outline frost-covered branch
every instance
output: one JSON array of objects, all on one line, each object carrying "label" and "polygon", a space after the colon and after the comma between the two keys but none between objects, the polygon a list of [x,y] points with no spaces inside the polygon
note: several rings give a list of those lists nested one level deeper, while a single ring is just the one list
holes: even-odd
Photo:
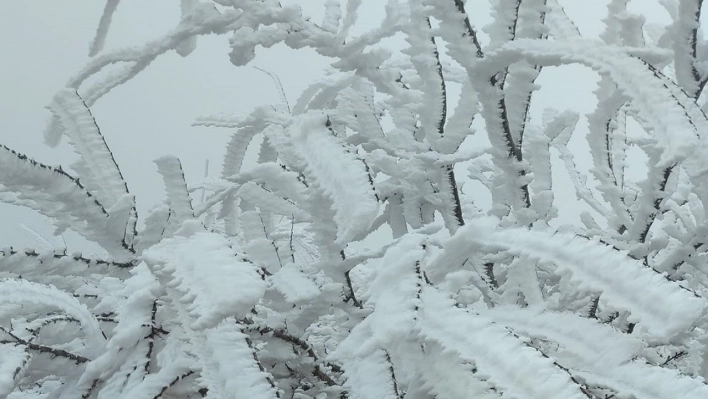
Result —
[{"label": "frost-covered branch", "polygon": [[[101,246],[109,255],[84,256],[81,252],[2,249],[0,257],[0,353],[0,397],[111,398],[207,397],[221,398],[540,398],[706,398],[708,366],[704,353],[708,286],[708,164],[706,160],[708,121],[699,102],[706,81],[700,0],[662,1],[673,22],[667,26],[652,25],[625,0],[610,0],[600,40],[585,39],[558,0],[493,0],[484,37],[474,25],[462,0],[389,1],[379,25],[370,28],[362,1],[325,1],[323,22],[315,23],[296,6],[284,6],[276,0],[179,0],[180,19],[166,35],[136,48],[102,51],[118,1],[108,1],[89,51],[93,58],[53,97],[46,141],[54,146],[65,135],[79,156],[71,174],[0,146],[0,200],[34,209],[51,218],[59,231],[71,229]],[[310,84],[290,107],[278,77],[271,73],[285,105],[260,106],[239,118],[222,113],[198,119],[194,125],[232,129],[220,176],[189,182],[178,159],[167,154],[156,161],[168,195],[141,220],[110,147],[112,129],[100,129],[90,107],[170,51],[189,57],[205,34],[228,36],[230,62],[238,68],[259,59],[260,48],[283,44],[295,50],[308,47],[331,61],[328,75]],[[573,109],[576,98],[567,99],[569,109],[548,109],[536,92],[543,77],[556,79],[556,66],[582,65],[599,75],[595,107],[586,117]],[[564,177],[569,177],[577,199],[563,204]]]},{"label": "frost-covered branch", "polygon": [[12,333],[11,331],[4,327],[0,326],[0,330],[12,338],[12,340],[0,340],[0,344],[9,344],[22,345],[26,347],[30,350],[45,354],[49,354],[53,357],[61,357],[69,359],[73,361],[77,364],[85,363],[91,360],[80,355],[74,354],[65,350],[37,344],[25,340]]}]

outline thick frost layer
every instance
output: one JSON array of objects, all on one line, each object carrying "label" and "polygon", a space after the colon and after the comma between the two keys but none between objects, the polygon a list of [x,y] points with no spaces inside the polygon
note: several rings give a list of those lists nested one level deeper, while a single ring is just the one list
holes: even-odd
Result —
[{"label": "thick frost layer", "polygon": [[247,182],[238,189],[237,196],[243,200],[245,200],[256,206],[262,211],[275,213],[276,214],[294,218],[297,222],[305,222],[311,220],[311,216],[306,212],[301,209],[298,205],[287,199],[278,196],[268,189],[258,184],[251,182]]},{"label": "thick frost layer", "polygon": [[5,279],[0,282],[0,303],[33,304],[59,310],[65,314],[78,320],[86,337],[88,344],[86,348],[87,355],[94,356],[100,353],[105,346],[105,338],[98,322],[86,306],[69,294],[59,290],[52,286],[48,286],[17,279]]},{"label": "thick frost layer", "polygon": [[68,136],[85,163],[87,173],[91,173],[90,181],[94,182],[98,187],[90,187],[98,197],[101,202],[108,207],[113,206],[121,196],[129,192],[111,152],[106,143],[90,110],[76,92],[70,89],[62,89],[54,98],[49,108],[58,119],[63,129],[63,133]]},{"label": "thick frost layer", "polygon": [[69,226],[89,240],[96,242],[121,261],[131,257],[122,242],[124,236],[128,213],[133,205],[133,198],[123,194],[111,209],[107,209],[78,181],[60,169],[39,163],[4,146],[0,146],[0,199],[5,202],[34,209],[51,218],[55,218],[55,223],[60,231]]},{"label": "thick frost layer", "polygon": [[630,397],[641,398],[661,398],[702,399],[708,397],[708,387],[702,379],[692,378],[682,374],[677,370],[649,365],[641,361],[632,361],[611,369],[601,370],[596,372],[580,371],[576,374],[590,384],[595,384],[617,390]]},{"label": "thick frost layer", "polygon": [[145,261],[154,271],[162,283],[174,289],[180,297],[179,301],[183,303],[193,320],[192,329],[199,330],[216,325],[226,317],[235,315],[239,317],[244,317],[260,299],[265,290],[266,285],[259,273],[259,268],[236,252],[222,235],[206,232],[198,221],[188,221],[172,237],[145,251],[144,256]]},{"label": "thick frost layer", "polygon": [[385,353],[383,350],[379,350],[375,353],[366,357],[352,361],[346,370],[347,381],[347,385],[351,390],[350,398],[355,399],[368,399],[372,398],[389,399],[399,399],[401,397],[396,388],[395,383],[391,376],[391,372],[389,364],[387,364]]},{"label": "thick frost layer", "polygon": [[295,263],[291,263],[279,269],[272,277],[273,287],[283,294],[287,300],[293,303],[305,302],[313,299],[320,295],[321,290]]},{"label": "thick frost layer", "polygon": [[232,136],[227,146],[222,173],[222,178],[228,178],[238,174],[241,170],[245,155],[249,145],[256,135],[264,130],[267,125],[267,121],[265,117],[269,113],[261,108],[257,108],[246,119],[235,126],[238,130]]},{"label": "thick frost layer", "polygon": [[287,129],[291,139],[280,145],[292,148],[289,152],[306,165],[305,174],[316,182],[334,204],[335,215],[334,219],[337,226],[337,242],[341,244],[346,243],[365,231],[371,226],[379,211],[379,204],[372,186],[366,165],[354,154],[348,151],[326,126],[327,120],[325,116],[319,113],[309,113],[299,118]]},{"label": "thick frost layer", "polygon": [[[105,296],[94,310],[115,309],[115,318],[117,322],[103,352],[94,360],[88,363],[79,383],[74,389],[82,386],[85,390],[99,377],[105,381],[97,399],[108,399],[116,397],[124,397],[125,392],[130,390],[143,379],[148,372],[150,359],[147,355],[155,345],[155,335],[153,330],[155,323],[157,299],[161,292],[160,285],[144,263],[131,270],[132,277],[124,281],[123,289],[117,292],[115,296]],[[127,298],[117,306],[113,305],[119,298]]]},{"label": "thick frost layer", "polygon": [[[493,386],[482,378],[475,377],[475,364],[471,362],[460,359],[456,352],[447,349],[432,341],[426,341],[425,346],[425,353],[419,353],[418,357],[410,360],[417,361],[421,365],[417,379],[426,393],[430,392],[439,398],[462,399],[472,398],[477,399],[496,399],[506,396]],[[409,359],[404,358],[404,362]]]},{"label": "thick frost layer", "polygon": [[528,256],[541,262],[555,264],[557,274],[570,276],[569,283],[577,285],[578,290],[600,292],[607,301],[617,307],[631,311],[630,321],[637,322],[655,338],[661,341],[669,340],[678,334],[689,329],[704,315],[707,304],[705,300],[673,283],[622,253],[606,245],[563,234],[528,230],[520,228],[506,229],[497,229],[494,222],[478,220],[461,229],[446,245],[444,252],[434,263],[443,269],[461,264],[471,252],[481,248],[491,252],[502,250],[512,254]]},{"label": "thick frost layer", "polygon": [[194,217],[194,213],[192,207],[183,171],[180,160],[173,156],[166,156],[155,160],[159,172],[162,176],[166,187],[169,207],[174,211],[178,224]]},{"label": "thick frost layer", "polygon": [[421,337],[438,343],[447,349],[456,351],[462,359],[474,362],[478,368],[478,375],[486,377],[489,383],[502,389],[504,393],[516,398],[543,399],[587,399],[580,386],[572,380],[570,374],[538,351],[525,345],[522,341],[514,337],[504,328],[456,307],[453,301],[433,288],[424,287],[421,294],[422,304],[422,316],[419,324]]},{"label": "thick frost layer", "polygon": [[6,343],[4,344],[0,344],[0,396],[5,397],[14,389],[15,383],[14,378],[21,376],[28,361],[28,354],[24,346]]},{"label": "thick frost layer", "polygon": [[343,341],[333,356],[346,364],[350,358],[369,355],[379,348],[384,348],[397,341],[404,339],[414,327],[420,302],[419,295],[424,278],[421,263],[426,254],[422,246],[425,237],[419,235],[411,234],[402,239],[398,244],[390,248],[382,259],[376,263],[376,275],[368,290],[368,298],[366,304],[374,306],[374,311],[362,322],[354,328],[348,338]]},{"label": "thick frost layer", "polygon": [[157,372],[146,375],[144,379],[136,386],[126,392],[123,397],[128,398],[151,398],[160,397],[166,388],[183,378],[191,372],[187,362],[183,361],[167,364]]},{"label": "thick frost layer", "polygon": [[495,308],[482,312],[479,317],[486,318],[490,321],[506,327],[521,335],[549,340],[560,344],[564,350],[556,357],[567,359],[573,363],[564,365],[579,369],[598,371],[606,371],[628,361],[641,352],[646,345],[639,337],[622,333],[618,330],[608,325],[602,324],[595,319],[586,318],[571,313],[545,312],[538,308],[521,308],[509,306]]},{"label": "thick frost layer", "polygon": [[231,320],[205,331],[205,342],[202,349],[203,373],[202,378],[210,388],[210,393],[214,390],[214,397],[223,398],[246,399],[274,399],[278,397],[277,391],[270,381],[270,375],[261,368],[253,348],[249,344],[250,340],[248,336],[242,333],[238,325]]},{"label": "thick frost layer", "polygon": [[495,95],[488,87],[488,79],[499,71],[516,62],[522,60],[541,65],[560,65],[574,63],[586,65],[604,76],[609,76],[615,83],[620,91],[629,97],[632,106],[648,121],[653,129],[651,133],[663,150],[661,164],[667,166],[674,162],[682,160],[691,161],[684,164],[692,177],[708,172],[708,163],[700,154],[705,153],[705,140],[699,140],[699,131],[707,131],[708,122],[694,101],[689,100],[676,84],[662,76],[658,71],[648,68],[646,63],[633,55],[629,49],[604,45],[584,40],[558,41],[521,39],[507,43],[490,53],[471,70],[476,74],[469,76],[476,88],[484,94],[484,105],[488,113],[496,109],[499,92]]},{"label": "thick frost layer", "polygon": [[120,0],[108,0],[106,4],[94,38],[89,49],[89,56],[93,57],[94,56],[103,50],[106,38],[110,29],[112,18],[119,4]]}]

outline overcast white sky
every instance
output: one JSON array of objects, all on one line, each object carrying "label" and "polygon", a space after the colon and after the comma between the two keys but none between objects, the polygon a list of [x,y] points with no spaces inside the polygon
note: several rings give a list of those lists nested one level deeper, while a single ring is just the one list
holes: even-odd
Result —
[{"label": "overcast white sky", "polygon": [[[255,106],[279,102],[278,94],[269,77],[250,67],[236,68],[228,62],[227,36],[202,38],[195,53],[184,59],[173,53],[161,57],[140,75],[103,98],[91,109],[137,201],[141,215],[163,198],[163,185],[152,160],[169,153],[181,158],[188,180],[195,181],[203,175],[205,159],[210,159],[212,177],[219,173],[225,144],[232,132],[219,129],[194,128],[190,125],[197,116],[218,112],[247,113]],[[42,132],[49,114],[44,108],[58,89],[88,61],[88,47],[106,2],[98,0],[3,0],[0,7],[0,142],[45,163],[68,166],[75,157],[65,142],[56,150],[43,145]],[[169,30],[179,20],[179,0],[122,0],[115,15],[104,51],[138,45]],[[294,51],[281,46],[261,50],[252,65],[263,67],[279,75],[291,102],[314,80],[323,74],[329,62],[308,49]],[[551,106],[572,107],[583,114],[592,111],[595,79],[592,74],[579,68],[568,68],[560,74],[545,74],[539,82],[544,88],[539,95]],[[37,243],[21,233],[18,226],[23,223],[44,235],[51,236],[48,222],[31,211],[3,204],[0,208],[0,246],[37,247]],[[597,37],[603,27],[599,22],[606,14],[607,0],[560,0],[585,37]],[[383,15],[384,0],[364,0],[359,30],[377,23]],[[488,21],[488,7],[484,0],[469,0],[467,9],[478,28]],[[317,21],[323,14],[323,0],[283,0],[282,4],[298,4]],[[649,16],[657,23],[667,23],[667,16],[655,0],[633,0],[632,6],[657,10]]]}]

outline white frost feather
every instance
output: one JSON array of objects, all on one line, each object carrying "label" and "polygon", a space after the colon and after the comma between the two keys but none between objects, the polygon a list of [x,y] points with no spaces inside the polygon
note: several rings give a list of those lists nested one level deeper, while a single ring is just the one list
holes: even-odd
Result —
[{"label": "white frost feather", "polygon": [[334,220],[337,226],[337,243],[344,244],[369,229],[379,212],[379,204],[369,180],[366,165],[354,154],[348,151],[340,141],[326,127],[326,117],[320,113],[311,112],[300,117],[287,129],[291,139],[286,142],[274,134],[269,137],[281,153],[286,151],[306,165],[305,174],[317,183],[334,204],[335,215]]},{"label": "white frost feather", "polygon": [[447,244],[443,253],[435,262],[438,267],[460,265],[471,251],[480,248],[495,252],[502,250],[515,254],[528,256],[541,262],[555,264],[557,274],[570,276],[570,283],[575,283],[580,290],[599,291],[609,303],[632,312],[629,322],[637,322],[658,340],[668,340],[697,323],[704,314],[707,305],[705,300],[695,296],[634,260],[606,245],[563,234],[528,230],[520,228],[498,229],[491,223],[478,220],[461,229]]},{"label": "white frost feather", "polygon": [[101,202],[107,207],[113,206],[121,196],[127,193],[127,187],[115,161],[88,107],[75,91],[68,89],[62,89],[54,98],[49,108],[58,119],[63,129],[63,133],[68,136],[90,172],[92,181],[99,185],[100,189],[96,194]]},{"label": "white frost feather", "polygon": [[500,388],[505,394],[515,398],[542,399],[587,399],[586,395],[582,393],[578,384],[574,383],[568,373],[555,365],[551,359],[542,356],[540,352],[523,344],[521,340],[515,338],[504,328],[454,306],[454,302],[433,288],[424,287],[421,296],[423,302],[421,319],[418,324],[423,338],[437,342],[448,350],[456,351],[462,359],[474,362],[478,367],[478,374],[486,376],[489,383]]},{"label": "white frost feather", "polygon": [[17,279],[5,279],[0,282],[0,303],[33,304],[40,305],[60,310],[66,314],[78,320],[86,337],[88,344],[86,350],[88,356],[94,356],[102,352],[105,345],[105,340],[98,322],[86,306],[69,294],[54,287]]},{"label": "white frost feather", "polygon": [[20,374],[25,365],[28,360],[28,354],[26,351],[24,346],[11,344],[0,344],[0,396],[5,397],[15,388],[15,379],[16,374]]},{"label": "white frost feather", "polygon": [[276,389],[268,382],[271,377],[268,373],[261,370],[254,355],[254,350],[248,343],[248,336],[242,333],[238,325],[231,320],[222,323],[215,327],[204,331],[205,339],[202,351],[204,366],[202,377],[209,387],[211,396],[213,390],[214,397],[219,398],[248,399],[274,399],[278,397]]},{"label": "white frost feather", "polygon": [[236,253],[228,241],[221,235],[204,231],[198,221],[187,221],[183,227],[175,233],[175,237],[164,240],[159,244],[147,250],[144,254],[145,261],[154,271],[162,283],[174,289],[180,296],[179,301],[183,302],[193,321],[191,329],[199,330],[213,326],[230,315],[242,317],[259,301],[265,290],[266,284],[258,273],[257,266]]}]

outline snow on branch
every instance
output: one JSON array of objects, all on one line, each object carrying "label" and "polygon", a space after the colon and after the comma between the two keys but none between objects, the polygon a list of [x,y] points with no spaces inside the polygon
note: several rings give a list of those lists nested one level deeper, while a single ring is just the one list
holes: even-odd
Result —
[{"label": "snow on branch", "polygon": [[[131,247],[136,230],[137,216],[133,197],[129,193],[127,185],[111,152],[88,106],[75,90],[65,89],[56,94],[49,108],[61,128],[51,134],[59,135],[64,134],[68,136],[72,144],[81,157],[81,161],[76,166],[80,178],[84,178],[84,184],[107,208],[113,208],[113,216],[118,216],[117,211],[125,212],[125,224],[124,239],[126,246]],[[59,142],[59,137],[49,139],[55,143]],[[129,208],[125,209],[127,202],[133,202]]]},{"label": "snow on branch", "polygon": [[29,207],[55,220],[59,231],[69,227],[89,240],[97,242],[120,262],[127,261],[131,256],[124,238],[128,211],[133,207],[132,198],[125,196],[111,208],[107,208],[77,180],[59,168],[55,168],[35,161],[4,146],[0,146],[0,162],[3,166],[0,170],[0,199],[4,202]]},{"label": "snow on branch", "polygon": [[581,39],[582,37],[579,30],[572,20],[568,16],[560,3],[556,0],[547,0],[547,7],[548,9],[545,17],[550,34],[559,39]]},{"label": "snow on branch", "polygon": [[56,94],[49,108],[53,115],[57,118],[62,127],[61,133],[67,135],[86,166],[85,170],[88,174],[85,179],[92,183],[88,188],[95,193],[99,200],[108,207],[112,207],[121,196],[128,193],[127,187],[113,155],[108,147],[95,119],[87,105],[77,93],[69,89],[64,89]]},{"label": "snow on branch", "polygon": [[238,184],[245,184],[252,182],[289,201],[297,203],[301,206],[307,202],[306,194],[308,186],[302,179],[301,175],[290,170],[282,165],[272,162],[258,164],[248,171],[227,179]]},{"label": "snow on branch", "polygon": [[17,379],[21,378],[26,370],[29,362],[29,355],[25,347],[18,343],[6,342],[8,343],[0,343],[0,395],[9,395],[14,389]]},{"label": "snow on branch", "polygon": [[[421,296],[422,304],[421,308],[420,335],[426,339],[438,343],[447,350],[457,352],[461,359],[473,362],[477,365],[479,372],[486,376],[488,382],[498,387],[506,394],[527,398],[550,399],[585,399],[589,397],[584,388],[569,372],[561,367],[550,358],[533,348],[527,346],[519,339],[500,326],[489,322],[454,306],[454,303],[443,294],[430,287],[424,287]],[[454,326],[447,320],[455,320]],[[458,231],[467,230],[463,228]]]},{"label": "snow on branch", "polygon": [[[185,57],[192,53],[196,49],[197,45],[197,36],[191,36],[186,38],[180,43],[175,47],[175,50],[180,56]],[[180,0],[181,19],[188,19],[192,17],[191,13],[196,9],[200,8],[200,3],[196,0]]]},{"label": "snow on branch", "polygon": [[117,74],[110,74],[100,79],[85,91],[82,91],[86,105],[91,106],[104,95],[114,88],[131,79],[141,72],[160,55],[170,50],[175,49],[186,40],[192,37],[205,34],[221,32],[228,26],[236,22],[242,17],[243,13],[230,10],[221,15],[212,4],[202,3],[190,10],[189,14],[184,17],[176,27],[161,38],[148,43],[141,48],[122,49],[94,57],[82,70],[69,80],[67,87],[77,90],[90,78],[108,66],[125,63],[126,67]]},{"label": "snow on branch", "polygon": [[622,333],[618,329],[600,323],[595,319],[582,317],[571,313],[545,312],[538,307],[524,309],[512,306],[501,306],[480,313],[480,317],[489,319],[495,323],[502,325],[523,336],[545,339],[558,343],[564,348],[563,358],[570,367],[595,372],[604,372],[629,361],[647,346],[639,337]]},{"label": "snow on branch", "polygon": [[258,359],[257,353],[250,338],[242,332],[240,326],[231,319],[204,331],[206,344],[202,347],[204,351],[202,359],[204,363],[202,377],[212,393],[217,397],[232,397],[236,399],[267,399],[282,398],[271,377],[263,368]]},{"label": "snow on branch", "polygon": [[222,175],[223,178],[229,178],[240,173],[246,152],[249,145],[256,135],[263,132],[270,124],[279,124],[284,123],[285,117],[274,112],[270,109],[266,107],[258,107],[247,118],[233,126],[226,126],[238,129],[233,135],[227,146],[227,151],[224,160]]},{"label": "snow on branch", "polygon": [[129,270],[135,266],[135,262],[128,262],[122,263],[84,257],[80,252],[67,254],[62,251],[53,250],[38,252],[31,250],[18,251],[11,248],[0,249],[0,269],[4,272],[32,280],[55,277],[60,278],[67,276],[73,276],[68,279],[78,276],[88,277],[97,274],[105,276],[123,277],[127,275]]},{"label": "snow on branch", "polygon": [[[383,5],[384,19],[372,29],[362,0],[326,0],[322,24],[312,22],[298,6],[282,6],[278,0],[179,0],[180,18],[173,30],[136,48],[102,51],[119,0],[108,0],[90,49],[92,59],[54,96],[45,141],[54,145],[66,134],[81,158],[71,166],[78,177],[32,160],[5,147],[0,147],[0,200],[34,209],[53,219],[59,231],[71,228],[108,251],[105,261],[65,251],[0,250],[0,393],[0,397],[103,398],[401,398],[691,398],[707,398],[706,324],[708,175],[708,121],[699,103],[705,79],[700,19],[702,0],[662,1],[674,22],[667,27],[651,26],[623,0],[611,0],[601,40],[585,40],[558,0],[491,0],[491,22],[480,36],[463,0],[393,0]],[[200,118],[195,125],[233,129],[220,176],[188,187],[179,159],[166,156],[155,161],[166,186],[167,201],[152,209],[139,232],[135,203],[89,107],[171,50],[188,57],[205,34],[229,35],[229,58],[236,67],[253,61],[259,48],[282,44],[296,50],[307,47],[331,61],[328,75],[308,87],[292,107],[260,106],[242,118],[216,116]],[[584,119],[572,110],[547,110],[537,121],[539,77],[569,63],[584,66],[600,75],[596,109],[588,116],[589,134],[583,142]],[[566,219],[556,166],[565,167],[584,209],[572,209],[581,222]],[[648,156],[648,168],[634,164],[635,151]],[[583,160],[594,162],[586,177]],[[587,155],[575,151],[578,144],[587,146]],[[477,191],[490,191],[491,202]]]},{"label": "snow on branch", "polygon": [[285,198],[281,198],[265,187],[252,182],[248,182],[241,186],[236,193],[240,198],[258,206],[263,211],[271,212],[276,214],[295,218],[298,222],[311,221],[311,216],[300,208],[293,202]]},{"label": "snow on branch", "polygon": [[188,221],[176,232],[174,237],[165,240],[144,252],[143,257],[162,283],[173,289],[177,300],[184,302],[191,320],[188,324],[191,329],[199,330],[214,326],[230,315],[244,316],[260,299],[265,289],[265,285],[260,268],[232,249],[228,241],[218,234],[206,232],[199,221]]},{"label": "snow on branch", "polygon": [[88,344],[85,350],[88,356],[97,356],[105,346],[105,337],[98,322],[93,314],[74,297],[53,287],[30,282],[18,279],[5,279],[0,282],[0,303],[20,303],[40,305],[44,307],[57,309],[78,320],[86,337]]},{"label": "snow on branch", "polygon": [[705,75],[705,71],[700,70],[697,66],[697,49],[699,44],[699,40],[705,40],[700,37],[699,31],[702,6],[703,0],[686,0],[678,2],[678,12],[674,19],[674,23],[670,30],[674,55],[674,61],[677,82],[686,92],[691,97],[696,98],[700,95],[708,80]]},{"label": "snow on branch", "polygon": [[92,57],[102,51],[105,43],[106,38],[110,29],[112,18],[121,0],[107,0],[106,4],[97,29],[96,34],[89,48],[89,56]]},{"label": "snow on branch", "polygon": [[523,229],[498,229],[492,226],[490,221],[478,220],[469,227],[462,229],[446,244],[443,254],[435,260],[431,270],[459,264],[476,250],[490,251],[501,250],[512,254],[528,256],[542,263],[552,263],[555,267],[554,273],[564,277],[576,290],[601,292],[605,299],[619,308],[630,310],[629,322],[636,322],[656,340],[663,342],[670,341],[683,331],[697,324],[703,317],[708,305],[706,301],[644,266],[641,262],[630,258],[625,254],[597,241],[590,241],[565,234]]},{"label": "snow on branch", "polygon": [[[708,121],[694,102],[685,100],[675,94],[679,91],[675,84],[665,78],[648,64],[627,54],[622,48],[602,46],[590,41],[555,41],[524,39],[519,39],[502,46],[486,56],[484,60],[478,62],[473,69],[480,77],[491,77],[510,64],[522,60],[541,65],[561,65],[571,63],[577,63],[588,66],[602,75],[610,77],[621,91],[629,98],[630,105],[640,113],[654,128],[653,135],[663,150],[660,165],[667,166],[674,162],[688,160],[684,165],[693,177],[708,172],[708,164],[702,161],[703,157],[697,157],[697,149],[706,146],[698,132],[708,129]],[[485,78],[470,77],[479,91],[490,94],[485,97],[484,107],[495,109],[496,99],[501,94],[488,91]]]},{"label": "snow on branch", "polygon": [[346,386],[350,389],[352,399],[364,399],[374,397],[384,399],[401,399],[402,397],[398,390],[396,382],[391,376],[390,367],[385,363],[386,356],[384,350],[379,350],[375,354],[360,360],[353,360],[345,373],[347,380]]},{"label": "snow on branch", "polygon": [[326,116],[316,112],[311,112],[297,118],[286,130],[289,140],[285,141],[283,135],[273,134],[268,136],[280,154],[290,155],[293,161],[304,166],[303,172],[308,178],[317,183],[320,188],[333,202],[337,232],[336,242],[343,243],[349,241],[366,231],[371,226],[379,211],[378,199],[370,178],[367,165],[334,136],[328,127],[328,121]]},{"label": "snow on branch", "polygon": [[175,214],[176,220],[173,222],[180,224],[194,217],[194,212],[184,176],[181,163],[178,158],[170,156],[165,156],[154,161],[158,167],[158,172],[162,175],[167,191],[167,202]]}]

